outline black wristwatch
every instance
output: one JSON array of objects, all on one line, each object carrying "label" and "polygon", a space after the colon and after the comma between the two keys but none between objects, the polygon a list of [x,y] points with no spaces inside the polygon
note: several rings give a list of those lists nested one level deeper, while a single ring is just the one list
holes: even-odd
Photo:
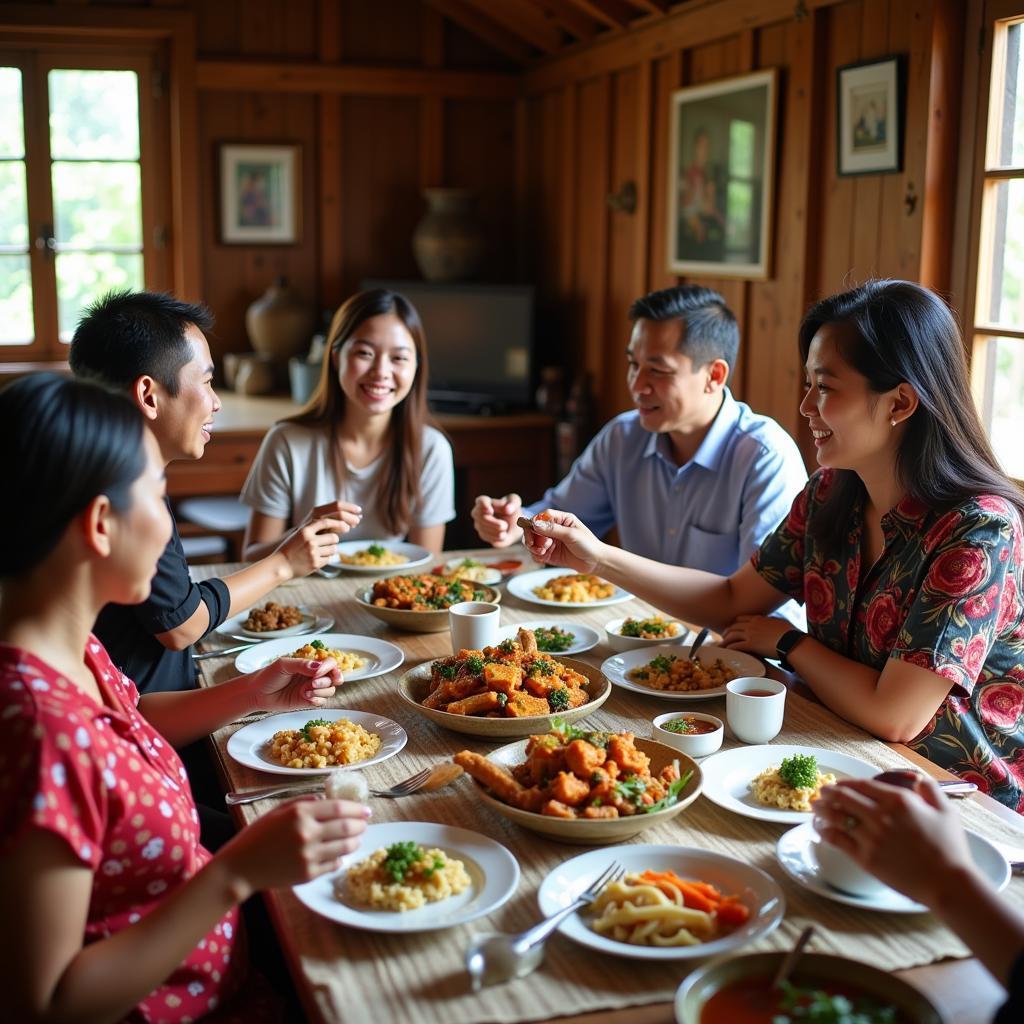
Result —
[{"label": "black wristwatch", "polygon": [[800,630],[794,628],[789,630],[782,635],[777,642],[776,647],[776,651],[780,665],[785,670],[791,672],[795,671],[789,662],[787,656],[798,643],[807,637],[806,633]]}]

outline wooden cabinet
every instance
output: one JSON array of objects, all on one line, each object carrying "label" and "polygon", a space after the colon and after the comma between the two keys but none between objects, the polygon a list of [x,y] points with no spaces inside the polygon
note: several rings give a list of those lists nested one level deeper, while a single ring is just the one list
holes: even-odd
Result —
[{"label": "wooden cabinet", "polygon": [[[454,452],[457,517],[446,533],[446,548],[467,547],[478,543],[469,515],[475,495],[483,493],[499,496],[513,491],[521,494],[526,501],[535,500],[554,480],[554,419],[537,412],[492,417],[460,415],[437,416],[437,422],[451,440]],[[239,396],[228,393],[222,396],[223,407],[215,419],[215,431],[202,460],[172,462],[167,469],[168,494],[175,500],[186,496],[238,494],[265,433],[275,421],[295,413],[297,407],[288,399]]]}]

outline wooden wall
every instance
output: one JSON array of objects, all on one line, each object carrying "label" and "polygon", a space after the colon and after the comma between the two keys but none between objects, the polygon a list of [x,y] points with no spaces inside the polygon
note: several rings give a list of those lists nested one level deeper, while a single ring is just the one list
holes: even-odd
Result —
[{"label": "wooden wall", "polygon": [[[630,332],[626,312],[633,297],[683,280],[665,270],[669,100],[673,89],[771,67],[781,69],[772,273],[767,281],[699,280],[723,293],[741,321],[741,352],[733,386],[737,394],[806,442],[797,408],[802,380],[795,334],[802,314],[811,300],[873,275],[907,276],[946,291],[949,284],[963,10],[955,0],[851,0],[800,5],[772,0],[723,0],[687,14],[684,9],[657,26],[551,62],[527,72],[527,115],[532,169],[527,188],[528,255],[549,310],[558,312],[559,336],[569,358],[592,374],[602,420],[629,407],[622,354]],[[896,53],[907,55],[908,77],[903,173],[852,178],[837,176],[835,153],[835,70],[843,64]],[[627,180],[637,183],[640,203],[634,215],[609,209],[606,198]]]}]

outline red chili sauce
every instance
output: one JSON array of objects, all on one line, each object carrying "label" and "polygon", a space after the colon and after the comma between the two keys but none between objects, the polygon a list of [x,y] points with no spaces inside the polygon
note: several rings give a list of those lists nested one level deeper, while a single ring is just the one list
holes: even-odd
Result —
[{"label": "red chili sauce", "polygon": [[670,732],[688,735],[697,735],[715,732],[718,728],[714,723],[688,715],[682,715],[665,723],[662,728]]},{"label": "red chili sauce", "polygon": [[[702,1008],[699,1024],[770,1024],[777,1015],[785,1012],[783,1008],[783,994],[772,989],[772,979],[768,977],[741,980],[715,993]],[[856,1004],[863,1002],[865,1010],[873,1009],[877,1013],[888,1008],[888,1004],[854,985],[843,982],[798,982],[799,986],[825,992],[828,996],[844,996]],[[911,1024],[903,1014],[897,1013],[895,1019],[896,1024]],[[868,1014],[867,1020],[875,1020],[875,1015]]]}]

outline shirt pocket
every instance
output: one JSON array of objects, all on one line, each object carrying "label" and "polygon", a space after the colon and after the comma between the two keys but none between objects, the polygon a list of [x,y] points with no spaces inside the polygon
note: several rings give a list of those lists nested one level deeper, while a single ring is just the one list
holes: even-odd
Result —
[{"label": "shirt pocket", "polygon": [[735,532],[712,532],[693,525],[685,529],[686,551],[685,565],[722,575],[730,575],[739,568],[738,537]]}]

